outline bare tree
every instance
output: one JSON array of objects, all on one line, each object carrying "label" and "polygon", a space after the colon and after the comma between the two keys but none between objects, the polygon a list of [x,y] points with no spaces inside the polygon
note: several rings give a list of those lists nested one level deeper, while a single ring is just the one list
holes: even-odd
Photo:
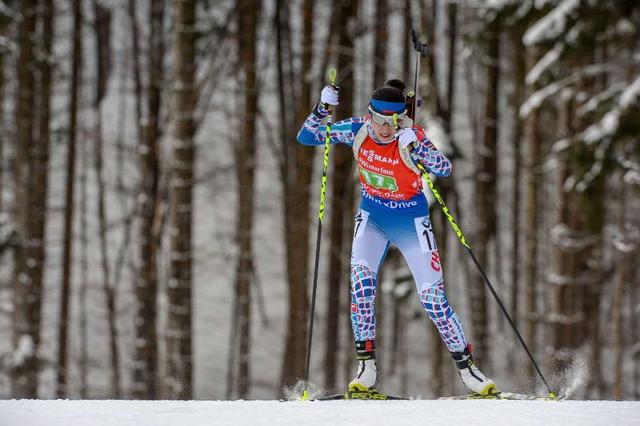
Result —
[{"label": "bare tree", "polygon": [[[46,207],[48,173],[50,102],[52,71],[53,9],[52,1],[22,1],[19,11],[21,16],[18,26],[18,41],[19,55],[17,63],[18,85],[16,103],[17,144],[14,165],[16,191],[14,215],[19,242],[15,252],[14,279],[16,286],[14,290],[14,312],[13,337],[14,351],[21,352],[22,362],[14,362],[12,373],[12,395],[17,398],[36,398],[38,394],[38,383],[39,363],[37,356],[40,339],[40,321],[45,254],[44,239],[46,220]],[[38,61],[35,55],[35,47],[42,49],[42,60]],[[38,19],[41,23],[40,38],[36,38],[36,25]],[[34,45],[34,38],[43,41],[41,46]],[[36,80],[36,69],[41,79]],[[36,6],[40,6],[38,15]],[[36,97],[36,86],[39,91]]]},{"label": "bare tree", "polygon": [[[341,297],[347,297],[345,287],[349,288],[348,260],[349,240],[351,236],[349,230],[352,225],[354,200],[353,157],[352,150],[344,146],[336,145],[333,151],[333,156],[331,166],[331,203],[329,208],[330,220],[330,234],[328,276],[328,296],[327,303],[330,321],[334,321],[340,316]],[[353,31],[358,14],[359,1],[334,0],[333,5],[337,18],[336,22],[338,31],[335,50],[337,57],[336,65],[342,88],[340,94],[340,103],[335,114],[336,120],[347,118],[353,115],[354,103],[354,36]],[[332,339],[326,343],[325,360],[330,358],[329,351],[337,350],[336,341]],[[345,360],[349,365],[352,358],[350,354]],[[338,322],[333,322],[328,325],[335,328]],[[333,330],[329,333],[338,335]],[[352,348],[348,353],[354,353]]]},{"label": "bare tree", "polygon": [[194,111],[197,100],[195,88],[196,60],[196,0],[176,1],[175,55],[176,61],[174,90],[175,102],[173,161],[171,186],[171,249],[170,278],[168,290],[169,302],[169,312],[167,338],[168,384],[170,397],[180,399],[192,399],[193,394],[192,303],[192,239],[193,213],[194,139],[195,130]]},{"label": "bare tree", "polygon": [[411,33],[411,29],[413,28],[412,17],[412,3],[417,3],[410,0],[405,0],[403,7],[403,21],[404,31],[403,46],[404,44],[401,74],[401,79],[404,81],[408,81],[413,74],[411,71],[413,54],[414,50],[412,46]]},{"label": "bare tree", "polygon": [[237,216],[236,234],[239,250],[235,281],[236,317],[238,324],[238,353],[237,390],[239,398],[246,398],[249,392],[250,380],[250,367],[251,283],[254,278],[253,248],[253,219],[254,179],[256,164],[256,156],[255,131],[258,100],[258,92],[256,62],[257,53],[256,48],[257,30],[261,11],[259,5],[247,0],[240,0],[238,4],[238,49],[239,55],[238,72],[244,92],[240,138],[235,151],[239,201]]},{"label": "bare tree", "polygon": [[[419,77],[422,95],[426,102],[425,107],[436,115],[441,116],[442,109],[441,100],[439,96],[438,69],[439,62],[436,60],[434,55],[427,55],[424,61],[424,66]],[[432,51],[435,52],[440,42],[436,29],[438,4],[438,0],[432,0],[428,3],[424,3],[420,14],[421,28],[425,28],[426,34],[426,40]]]},{"label": "bare tree", "polygon": [[68,392],[67,385],[68,374],[67,367],[67,359],[69,307],[71,288],[71,278],[73,250],[73,234],[75,187],[76,153],[79,101],[79,95],[81,90],[82,70],[82,27],[83,21],[82,0],[74,0],[72,4],[73,14],[72,51],[72,68],[69,101],[69,140],[68,144],[65,197],[64,240],[60,305],[59,318],[59,338],[57,384],[56,395],[60,398],[65,398]]},{"label": "bare tree", "polygon": [[[487,264],[488,258],[489,244],[491,240],[496,240],[496,222],[497,218],[496,209],[498,112],[500,45],[500,14],[493,14],[488,17],[486,32],[487,38],[487,66],[486,70],[487,86],[484,114],[482,143],[477,152],[475,178],[476,187],[477,225],[474,249],[479,262],[483,265]],[[489,322],[487,306],[487,297],[484,283],[482,278],[478,276],[475,283],[471,287],[471,306],[474,335],[474,344],[478,350],[475,357],[486,365],[489,358],[488,332]]]},{"label": "bare tree", "polygon": [[[577,189],[575,184],[569,183],[575,179],[579,183],[579,178],[585,170],[585,164],[592,160],[593,154],[588,146],[579,142],[566,152],[561,153],[558,187],[559,193],[559,213],[552,231],[553,239],[553,268],[550,276],[548,289],[550,314],[547,318],[551,334],[550,343],[553,353],[554,368],[563,369],[572,361],[569,354],[588,343],[593,345],[591,370],[594,377],[592,388],[599,385],[598,349],[599,332],[597,321],[592,320],[592,316],[598,319],[599,305],[599,288],[603,276],[600,267],[602,241],[602,230],[604,216],[603,189],[597,187],[604,184],[601,177],[592,183],[596,188],[587,192]],[[579,120],[575,120],[575,109],[579,107],[579,102],[573,97],[564,102],[568,103],[567,112],[561,112],[560,116],[567,116],[564,120],[569,136],[581,131]]]},{"label": "bare tree", "polygon": [[89,335],[88,292],[90,284],[89,273],[89,263],[88,254],[89,250],[88,197],[88,173],[90,161],[90,156],[89,149],[86,144],[81,145],[79,177],[79,223],[80,253],[79,266],[80,283],[78,292],[79,306],[78,320],[79,330],[79,358],[78,362],[80,386],[79,393],[82,399],[89,399],[89,366],[90,362],[89,343]]},{"label": "bare tree", "polygon": [[[536,344],[535,339],[537,320],[537,305],[536,296],[537,280],[538,230],[539,214],[538,207],[540,170],[541,160],[541,138],[539,126],[540,113],[538,109],[532,109],[525,118],[523,133],[526,148],[524,177],[526,186],[525,213],[525,247],[523,272],[524,276],[523,294],[524,298],[521,314],[524,320],[523,337],[531,350],[535,351]],[[528,47],[526,51],[526,59],[527,69],[531,70],[536,63],[539,57],[535,47]],[[528,95],[534,93],[537,88],[536,84],[527,84],[526,91]]]},{"label": "bare tree", "polygon": [[388,47],[388,14],[389,12],[387,0],[376,0],[375,31],[374,51],[373,58],[374,64],[373,89],[381,87],[385,80],[387,71],[386,68],[386,63]]},{"label": "bare tree", "polygon": [[146,98],[146,114],[143,122],[139,122],[141,139],[139,151],[141,172],[141,196],[139,200],[140,228],[140,266],[136,285],[137,303],[136,335],[137,339],[134,369],[133,388],[135,398],[157,399],[159,393],[158,386],[157,298],[158,274],[157,256],[160,242],[160,202],[159,198],[160,166],[160,151],[159,142],[161,134],[160,117],[163,71],[164,39],[164,18],[165,0],[150,0],[148,50]]},{"label": "bare tree", "polygon": [[510,33],[511,61],[514,67],[513,80],[514,87],[510,101],[514,114],[512,136],[513,158],[513,179],[511,212],[512,218],[511,244],[512,248],[511,275],[511,292],[510,305],[514,324],[518,324],[519,317],[518,313],[519,309],[520,243],[520,203],[521,195],[520,186],[521,180],[522,154],[521,143],[523,122],[519,116],[519,109],[524,99],[525,80],[526,68],[525,55],[526,49],[522,42],[523,31],[521,26],[514,25],[514,29]]},{"label": "bare tree", "polygon": [[111,395],[115,398],[121,398],[120,371],[120,360],[118,342],[116,294],[116,288],[112,281],[109,263],[107,229],[108,222],[105,203],[106,189],[103,172],[103,153],[102,114],[101,105],[106,92],[109,76],[111,58],[110,39],[111,11],[100,4],[97,0],[93,0],[96,63],[97,76],[93,104],[95,118],[94,135],[95,140],[94,155],[94,162],[98,191],[97,207],[99,222],[99,237],[101,249],[101,263],[103,275],[103,287],[107,308],[109,335],[109,346],[111,361]]},{"label": "bare tree", "polygon": [[626,281],[629,274],[629,269],[628,265],[630,260],[629,251],[626,252],[620,249],[624,242],[625,238],[625,230],[627,222],[625,217],[626,209],[626,185],[624,181],[624,174],[621,174],[619,185],[620,190],[619,201],[618,233],[616,237],[618,244],[614,244],[614,248],[618,248],[617,258],[615,269],[615,287],[613,296],[612,317],[612,327],[614,360],[614,373],[613,398],[617,400],[621,400],[623,396],[623,368],[624,362],[623,355],[624,351],[623,330],[623,301],[625,293]]},{"label": "bare tree", "polygon": [[[3,43],[0,47],[0,117],[4,117],[5,83],[5,58],[10,51]],[[0,164],[4,166],[5,150],[5,134],[6,132],[4,118],[0,119]],[[11,19],[3,10],[0,14],[0,39],[6,38],[8,34],[8,29]],[[4,167],[0,167],[0,194],[1,194],[4,183],[3,175],[5,170]],[[3,211],[4,207],[2,196],[0,195],[0,212]],[[13,7],[12,2],[6,2],[8,7]]]},{"label": "bare tree", "polygon": [[142,129],[143,125],[142,108],[143,98],[142,75],[140,60],[141,56],[140,39],[140,32],[137,15],[137,2],[134,0],[128,0],[127,9],[129,19],[131,35],[131,55],[133,72],[136,119],[136,127],[139,143],[142,139]]},{"label": "bare tree", "polygon": [[[286,256],[288,291],[288,316],[284,359],[281,376],[281,384],[290,385],[304,374],[305,347],[299,342],[306,341],[306,329],[308,306],[307,296],[309,212],[309,190],[313,155],[295,144],[295,128],[298,124],[291,120],[304,120],[303,114],[308,112],[310,94],[309,83],[304,81],[306,74],[300,73],[301,88],[305,89],[304,95],[297,92],[294,78],[293,49],[291,42],[290,5],[286,2],[277,2],[274,23],[276,27],[276,47],[280,118],[281,122],[279,171],[283,183],[284,207],[284,237],[286,248]],[[311,22],[312,14],[310,3],[304,3],[304,24],[306,28],[303,41],[303,68],[309,71],[311,55]],[[299,106],[297,114],[293,115],[288,112],[296,105]]]}]

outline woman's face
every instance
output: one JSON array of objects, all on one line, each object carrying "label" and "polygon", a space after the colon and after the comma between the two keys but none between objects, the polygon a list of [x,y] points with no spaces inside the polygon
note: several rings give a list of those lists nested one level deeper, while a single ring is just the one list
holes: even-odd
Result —
[{"label": "woman's face", "polygon": [[395,132],[395,128],[387,123],[381,124],[377,123],[373,118],[370,122],[375,135],[380,142],[387,142],[391,141],[394,137]]}]

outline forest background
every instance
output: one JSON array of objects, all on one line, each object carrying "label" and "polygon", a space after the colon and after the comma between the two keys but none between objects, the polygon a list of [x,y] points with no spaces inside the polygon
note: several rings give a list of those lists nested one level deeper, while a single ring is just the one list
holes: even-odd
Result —
[{"label": "forest background", "polygon": [[[575,386],[574,398],[640,399],[640,266],[638,260],[640,190],[640,3],[630,0],[423,0],[218,1],[214,0],[2,0],[0,8],[0,397],[176,399],[276,398],[304,376],[311,277],[322,159],[319,150],[296,144],[297,131],[319,97],[328,66],[336,66],[342,94],[337,119],[364,114],[372,90],[393,76],[413,84],[415,56],[408,34],[414,28],[431,52],[421,63],[418,122],[454,163],[453,175],[435,182],[554,389]],[[351,151],[332,147],[310,379],[327,392],[343,390],[356,369],[348,312],[348,264],[353,215],[359,198]],[[391,249],[379,277],[377,345],[385,392],[430,397],[463,392],[454,366],[415,296],[414,285],[399,254]],[[448,295],[474,345],[476,361],[503,389],[530,392],[543,389],[531,364],[433,199],[429,202],[443,262]]]}]

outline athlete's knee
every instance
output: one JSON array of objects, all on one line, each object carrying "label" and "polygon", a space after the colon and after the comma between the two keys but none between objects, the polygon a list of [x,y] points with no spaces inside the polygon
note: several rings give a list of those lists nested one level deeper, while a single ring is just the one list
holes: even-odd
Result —
[{"label": "athlete's knee", "polygon": [[423,285],[419,295],[421,303],[432,320],[437,321],[446,319],[453,315],[453,310],[448,302],[444,288],[443,280],[442,279],[431,285]]},{"label": "athlete's knee", "polygon": [[351,265],[351,277],[350,275],[351,282],[352,296],[358,300],[366,300],[375,297],[376,278],[375,273],[369,266],[363,263],[355,263]]}]

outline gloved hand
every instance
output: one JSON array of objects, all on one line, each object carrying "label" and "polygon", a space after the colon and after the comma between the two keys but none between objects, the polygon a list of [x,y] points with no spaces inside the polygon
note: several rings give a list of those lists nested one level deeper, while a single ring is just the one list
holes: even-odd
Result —
[{"label": "gloved hand", "polygon": [[395,136],[398,141],[398,144],[401,149],[411,149],[411,145],[418,141],[417,137],[413,129],[409,128],[402,128],[396,132]]},{"label": "gloved hand", "polygon": [[334,106],[338,105],[339,101],[339,92],[337,87],[328,85],[322,89],[321,95],[320,102],[326,106],[330,105]]}]

